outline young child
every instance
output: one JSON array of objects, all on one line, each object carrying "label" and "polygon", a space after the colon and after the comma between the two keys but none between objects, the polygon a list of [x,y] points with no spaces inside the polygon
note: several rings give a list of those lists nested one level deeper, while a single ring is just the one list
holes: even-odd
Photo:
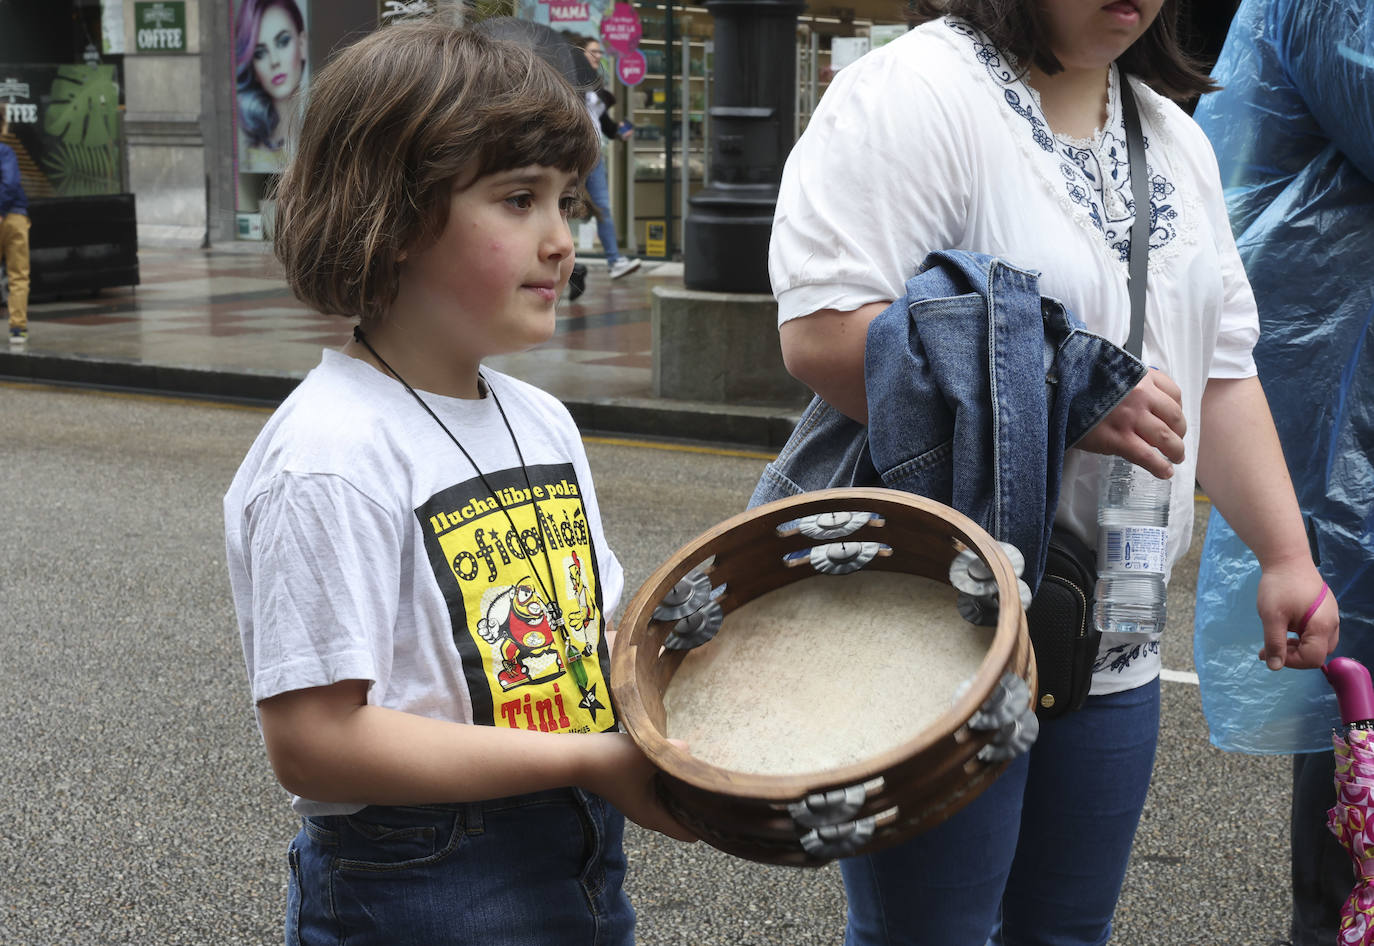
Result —
[{"label": "young child", "polygon": [[352,342],[324,358],[265,425],[225,496],[228,561],[252,693],[271,764],[303,824],[289,851],[287,943],[631,944],[635,917],[624,893],[623,816],[684,841],[692,838],[655,800],[651,766],[616,722],[609,694],[608,624],[624,584],[621,566],[608,548],[579,434],[562,404],[534,387],[480,365],[485,356],[524,350],[549,338],[575,255],[567,218],[581,179],[598,159],[598,141],[581,97],[529,50],[433,22],[388,26],[340,53],[313,85],[296,155],[280,182],[276,250],[296,295],[321,310],[360,320]]}]

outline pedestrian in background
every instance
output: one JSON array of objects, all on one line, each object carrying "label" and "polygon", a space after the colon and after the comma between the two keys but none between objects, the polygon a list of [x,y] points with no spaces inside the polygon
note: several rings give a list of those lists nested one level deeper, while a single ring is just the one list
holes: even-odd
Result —
[{"label": "pedestrian in background", "polygon": [[[639,259],[621,256],[611,205],[604,153],[587,177],[586,190],[593,207],[598,237],[605,252],[610,278],[618,279],[638,269],[641,264]],[[633,126],[627,122],[618,126],[610,112],[617,100],[601,80],[596,88],[584,91],[588,112],[606,140],[614,141],[629,141],[633,136]],[[601,68],[604,53],[599,42],[592,37],[573,35],[569,39],[581,49],[600,80],[603,74]],[[579,264],[579,276],[585,280],[585,268]],[[582,288],[575,279],[578,295]]]},{"label": "pedestrian in background", "polygon": [[624,816],[680,839],[691,839],[654,796],[652,765],[617,724],[609,696],[609,627],[625,578],[607,543],[581,438],[565,407],[548,393],[481,365],[485,357],[528,349],[553,335],[557,302],[575,257],[568,216],[600,147],[580,95],[528,48],[425,20],[385,27],[337,55],[312,88],[297,152],[281,180],[275,249],[295,294],[318,310],[357,318],[353,341],[324,357],[265,425],[224,498],[228,563],[252,694],[270,761],[302,822],[289,853],[287,943],[632,944],[635,916],[622,887]]},{"label": "pedestrian in background", "polygon": [[[1243,0],[1212,76],[1224,88],[1202,100],[1195,117],[1215,147],[1233,232],[1257,302],[1261,333],[1253,353],[1324,580],[1342,604],[1339,653],[1374,667],[1374,316],[1374,0]],[[1225,749],[1294,754],[1291,820],[1292,938],[1293,946],[1332,946],[1354,877],[1349,855],[1326,828],[1326,812],[1336,801],[1331,729],[1341,719],[1334,695],[1321,674],[1268,674],[1254,665],[1251,600],[1259,567],[1221,515],[1213,512],[1202,556],[1195,623],[1196,667],[1213,742]]]},{"label": "pedestrian in background", "polygon": [[[30,254],[29,241],[30,223],[27,200],[22,184],[16,152],[7,144],[0,140],[0,259],[4,264],[8,282],[8,332],[10,345],[21,348],[28,340],[28,302],[30,279]],[[7,116],[0,110],[0,139],[8,137],[10,130]]]},{"label": "pedestrian in background", "polygon": [[[1176,0],[1126,0],[1105,4],[1066,0],[919,0],[912,6],[921,26],[840,70],[786,162],[772,234],[770,264],[786,367],[831,406],[860,422],[900,407],[869,402],[865,372],[883,367],[885,352],[867,348],[868,330],[892,307],[905,320],[906,285],[930,253],[962,247],[1038,275],[1039,292],[1061,301],[1095,333],[1119,344],[1126,339],[1131,315],[1128,269],[1135,218],[1150,214],[1142,360],[1158,367],[1066,453],[1054,523],[1091,547],[1096,541],[1102,453],[1122,456],[1171,481],[1167,563],[1176,563],[1190,545],[1195,476],[1264,561],[1263,632],[1253,626],[1251,641],[1277,666],[1316,667],[1336,642],[1336,603],[1326,597],[1299,641],[1287,637],[1322,591],[1250,352],[1259,329],[1254,303],[1232,239],[1210,143],[1178,104],[1213,86],[1178,48]],[[841,862],[849,906],[846,946],[1032,944],[1096,946],[1106,942],[1152,772],[1159,719],[1159,640],[1104,632],[1086,703],[1080,710],[1041,723],[1038,741],[979,796],[946,822],[902,845]],[[1148,206],[1136,206],[1131,186],[1123,92],[1128,83],[1138,107],[1148,179]],[[996,398],[1016,400],[1019,392],[997,390]]]}]

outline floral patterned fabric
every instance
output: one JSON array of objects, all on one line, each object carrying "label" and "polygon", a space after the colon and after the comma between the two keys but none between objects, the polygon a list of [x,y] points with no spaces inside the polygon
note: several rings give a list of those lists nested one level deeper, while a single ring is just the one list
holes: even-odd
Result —
[{"label": "floral patterned fabric", "polygon": [[1328,811],[1328,827],[1350,854],[1357,877],[1356,884],[1342,911],[1338,940],[1340,946],[1363,946],[1374,943],[1374,819],[1370,818],[1374,810],[1374,733],[1353,727],[1344,732],[1337,731],[1333,736],[1336,764],[1337,804]]},{"label": "floral patterned fabric", "polygon": [[[1079,139],[1051,132],[1036,91],[1020,78],[1018,65],[989,42],[981,32],[961,20],[952,17],[944,22],[974,45],[974,57],[986,68],[989,76],[1002,87],[1002,97],[1010,110],[1025,120],[1033,145],[1055,164],[1050,176],[1058,183],[1079,220],[1092,226],[1113,250],[1118,261],[1124,264],[1129,260],[1131,228],[1135,218],[1123,114],[1120,103],[1118,69],[1114,64],[1109,71],[1107,123],[1090,139]],[[1151,136],[1144,137],[1151,206],[1150,250],[1154,258],[1179,236],[1180,213],[1174,197],[1177,188],[1151,160]]]}]

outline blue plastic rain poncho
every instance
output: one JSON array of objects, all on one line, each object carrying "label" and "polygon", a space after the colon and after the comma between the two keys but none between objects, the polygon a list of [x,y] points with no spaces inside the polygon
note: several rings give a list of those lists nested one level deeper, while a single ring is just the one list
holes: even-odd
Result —
[{"label": "blue plastic rain poncho", "polygon": [[[1340,653],[1374,667],[1374,274],[1374,0],[1244,0],[1213,74],[1226,89],[1203,97],[1195,116],[1216,149],[1233,230],[1258,303],[1262,332],[1255,355],[1302,509],[1308,518],[1322,574],[1341,604]],[[1262,753],[1328,751],[1339,712],[1331,690],[1318,670],[1269,672],[1256,657],[1263,638],[1255,606],[1259,565],[1219,515],[1212,513],[1199,572],[1195,633],[1195,661],[1213,744],[1225,749]]]}]

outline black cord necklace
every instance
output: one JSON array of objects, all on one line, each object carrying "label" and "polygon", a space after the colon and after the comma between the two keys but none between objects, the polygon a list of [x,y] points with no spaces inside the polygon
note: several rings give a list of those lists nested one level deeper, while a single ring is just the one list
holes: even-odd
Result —
[{"label": "black cord necklace", "polygon": [[[355,326],[352,337],[365,347],[378,362],[397,380],[458,448],[476,472],[490,495],[504,514],[513,531],[518,535],[519,531],[509,510],[474,459],[450,430],[413,388],[381,357],[366,338],[360,326]],[[556,584],[556,575],[548,550],[548,543],[542,536],[543,523],[526,464],[520,446],[493,386],[479,373],[479,381],[490,394],[509,435],[519,461],[535,516],[536,528],[551,583]],[[545,586],[537,568],[532,566],[531,571],[545,597],[550,625],[559,634],[570,659],[574,650],[567,636],[561,607],[551,589]]]}]

